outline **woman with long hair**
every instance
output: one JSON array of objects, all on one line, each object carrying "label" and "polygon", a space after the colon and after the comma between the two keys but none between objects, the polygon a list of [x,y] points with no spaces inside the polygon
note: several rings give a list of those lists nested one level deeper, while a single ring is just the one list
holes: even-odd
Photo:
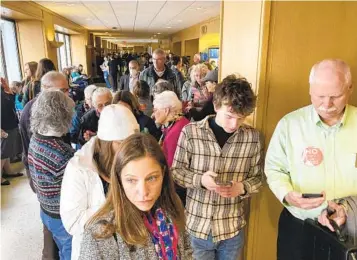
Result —
[{"label": "woman with long hair", "polygon": [[50,59],[44,58],[39,61],[39,62],[37,66],[37,69],[33,79],[28,85],[24,92],[23,103],[24,106],[31,100],[34,98],[40,93],[41,89],[41,79],[47,72],[56,70],[56,68],[54,64]]},{"label": "woman with long hair", "polygon": [[66,168],[62,184],[60,213],[66,230],[73,236],[72,245],[72,260],[77,260],[79,256],[80,245],[82,238],[85,223],[104,203],[110,184],[110,172],[116,151],[123,140],[132,134],[139,131],[139,127],[133,114],[129,109],[121,105],[109,105],[104,108],[100,116],[97,135],[91,138],[74,156],[69,162]]},{"label": "woman with long hair", "polygon": [[27,92],[29,87],[35,80],[35,76],[38,65],[38,63],[34,61],[30,61],[32,62],[25,63],[24,68],[24,72],[25,76],[22,82],[23,87],[24,85],[22,92],[22,99],[21,101],[24,107],[25,103],[26,105],[24,98],[24,93],[26,93]]},{"label": "woman with long hair", "polygon": [[111,185],[108,197],[104,205],[91,219],[87,224],[81,246],[80,259],[105,259],[109,260],[120,259],[135,259],[139,260],[148,259],[168,259],[173,260],[180,259],[188,260],[192,259],[192,251],[188,235],[185,231],[185,218],[183,206],[175,192],[174,184],[164,155],[156,140],[148,134],[135,134],[126,139],[121,145],[116,154],[111,174]]}]

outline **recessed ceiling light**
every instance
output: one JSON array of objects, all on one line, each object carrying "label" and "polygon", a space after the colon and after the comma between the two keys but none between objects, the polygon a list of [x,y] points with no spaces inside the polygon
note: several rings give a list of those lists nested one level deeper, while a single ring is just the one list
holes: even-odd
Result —
[{"label": "recessed ceiling light", "polygon": [[169,26],[165,27],[169,29],[171,28],[173,28]]},{"label": "recessed ceiling light", "polygon": [[201,10],[203,8],[201,7],[197,7],[196,10]]},{"label": "recessed ceiling light", "polygon": [[156,34],[160,35],[162,33],[159,32]]}]

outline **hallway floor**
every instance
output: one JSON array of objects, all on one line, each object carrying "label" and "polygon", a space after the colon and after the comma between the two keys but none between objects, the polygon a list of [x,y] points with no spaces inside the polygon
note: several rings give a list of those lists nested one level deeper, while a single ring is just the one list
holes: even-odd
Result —
[{"label": "hallway floor", "polygon": [[[0,260],[40,260],[42,255],[43,238],[42,229],[42,225],[39,214],[39,203],[36,196],[32,191],[28,183],[27,177],[25,175],[17,178],[9,178],[11,185],[7,186],[1,186],[1,255]],[[21,168],[21,164],[17,164],[12,168],[17,169]]]}]

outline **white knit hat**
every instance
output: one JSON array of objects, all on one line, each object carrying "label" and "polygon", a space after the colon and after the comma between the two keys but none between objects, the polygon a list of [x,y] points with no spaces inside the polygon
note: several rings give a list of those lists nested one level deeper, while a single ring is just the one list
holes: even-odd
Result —
[{"label": "white knit hat", "polygon": [[105,107],[100,115],[98,126],[98,130],[97,134],[98,138],[104,141],[120,141],[125,139],[131,135],[139,131],[139,125],[133,113],[129,109],[122,105],[117,104],[113,104]]}]

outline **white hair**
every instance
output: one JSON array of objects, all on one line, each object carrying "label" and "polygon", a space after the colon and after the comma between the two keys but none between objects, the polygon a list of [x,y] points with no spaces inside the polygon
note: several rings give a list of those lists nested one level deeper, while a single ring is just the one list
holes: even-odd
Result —
[{"label": "white hair", "polygon": [[91,99],[94,92],[97,88],[97,86],[95,85],[91,85],[87,86],[84,90],[84,93],[85,99]]},{"label": "white hair", "polygon": [[46,91],[42,91],[37,98],[32,107],[31,112],[31,116],[30,125],[32,133],[38,133],[45,134],[51,132],[59,133],[60,136],[66,134],[68,131],[72,121],[72,117],[74,113],[75,104],[74,101],[62,92],[57,90],[50,90]]},{"label": "white hair", "polygon": [[342,60],[338,59],[325,59],[315,64],[312,68],[310,73],[309,80],[310,85],[314,85],[318,83],[320,81],[321,73],[328,72],[326,73],[343,74],[344,76],[344,82],[342,82],[344,87],[347,86],[347,87],[351,86],[352,82],[352,78],[350,68],[348,64]]},{"label": "white hair", "polygon": [[56,83],[61,80],[68,82],[66,77],[63,73],[55,71],[49,71],[51,72],[47,72],[41,79],[41,88],[42,90],[46,90],[57,87],[56,86]]},{"label": "white hair", "polygon": [[96,100],[97,102],[97,97],[107,95],[111,97],[112,100],[112,94],[110,90],[108,88],[104,87],[99,87],[93,92],[92,97],[93,106],[96,107],[97,105]]},{"label": "white hair", "polygon": [[161,109],[169,108],[170,109],[170,113],[175,114],[181,113],[182,111],[182,104],[180,100],[178,98],[175,92],[171,91],[165,91],[161,93],[156,95],[153,104],[154,108]]}]

